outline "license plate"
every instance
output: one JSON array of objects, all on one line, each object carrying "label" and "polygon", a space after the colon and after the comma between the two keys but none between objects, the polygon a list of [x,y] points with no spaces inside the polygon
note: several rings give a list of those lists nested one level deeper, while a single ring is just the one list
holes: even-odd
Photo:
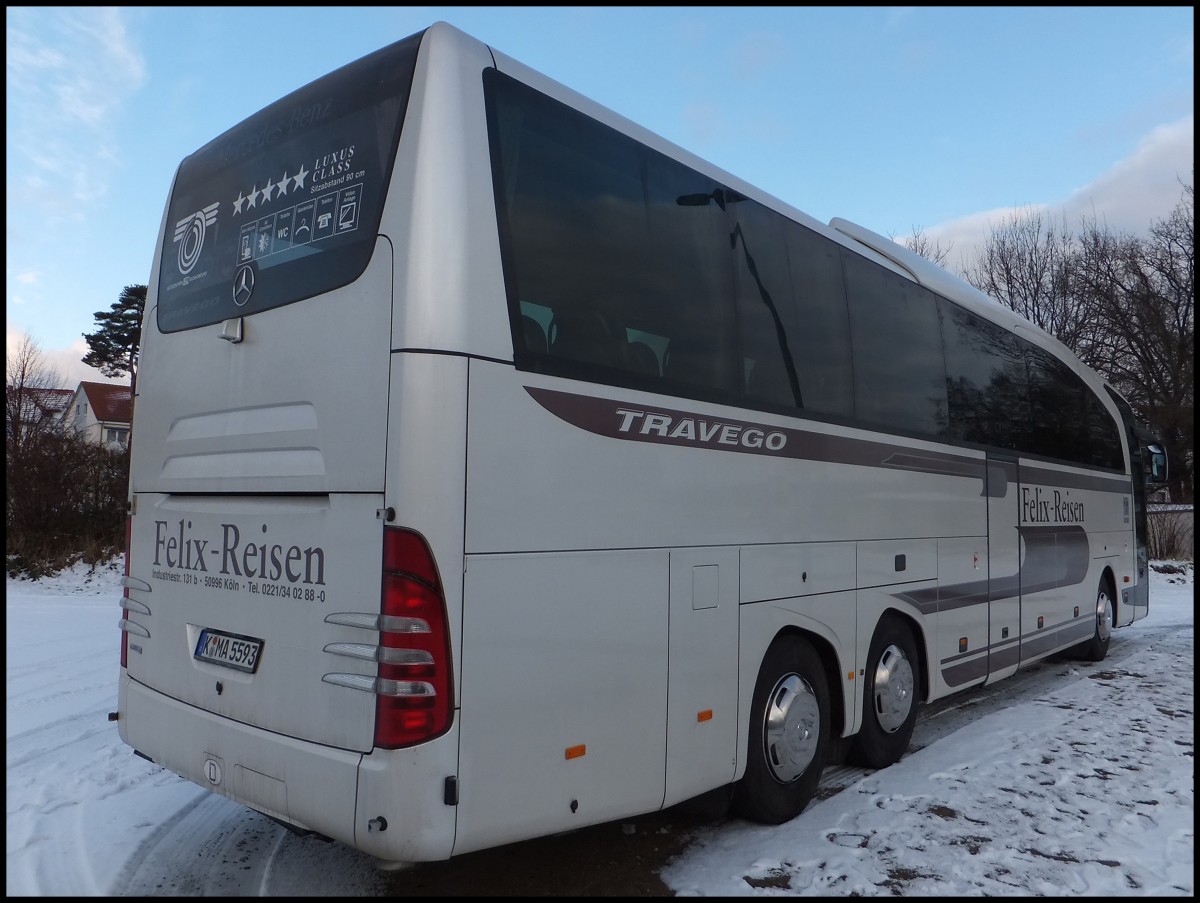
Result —
[{"label": "license plate", "polygon": [[251,637],[232,634],[210,629],[202,629],[194,653],[193,658],[253,674],[257,668],[262,647],[262,641]]}]

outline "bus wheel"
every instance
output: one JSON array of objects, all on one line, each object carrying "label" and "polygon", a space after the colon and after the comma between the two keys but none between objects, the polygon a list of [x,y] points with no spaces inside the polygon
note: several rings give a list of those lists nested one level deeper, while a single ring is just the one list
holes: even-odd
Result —
[{"label": "bus wheel", "polygon": [[853,764],[873,768],[884,768],[898,761],[907,750],[915,724],[921,693],[919,666],[912,632],[905,624],[894,617],[885,616],[880,622],[871,643],[865,674],[863,723],[848,752],[847,759]]},{"label": "bus wheel", "polygon": [[1113,621],[1113,597],[1108,580],[1103,576],[1099,584],[1094,611],[1095,625],[1092,638],[1076,648],[1079,655],[1087,661],[1098,662],[1105,660],[1109,646]]},{"label": "bus wheel", "polygon": [[744,775],[735,788],[731,811],[749,820],[769,824],[780,824],[799,815],[815,795],[826,760],[830,733],[830,703],[827,679],[820,660],[810,643],[800,637],[791,635],[778,638],[769,648],[760,667],[752,701],[748,759]]}]

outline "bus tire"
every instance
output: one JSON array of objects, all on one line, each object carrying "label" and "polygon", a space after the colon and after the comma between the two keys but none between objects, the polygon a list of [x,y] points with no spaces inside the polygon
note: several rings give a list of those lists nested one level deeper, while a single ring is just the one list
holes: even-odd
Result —
[{"label": "bus tire", "polygon": [[831,727],[830,700],[827,678],[820,659],[810,643],[797,635],[784,635],[774,641],[763,658],[754,691],[750,719],[748,759],[744,776],[736,783],[731,809],[734,814],[753,821],[768,824],[781,824],[799,815],[815,795],[828,753]]},{"label": "bus tire", "polygon": [[1114,616],[1113,601],[1114,595],[1107,577],[1102,576],[1099,583],[1094,610],[1094,630],[1092,638],[1076,647],[1077,655],[1087,661],[1098,662],[1105,660],[1109,646]]},{"label": "bus tire", "polygon": [[877,626],[870,648],[865,673],[863,722],[848,751],[847,759],[851,764],[878,769],[887,767],[899,761],[908,748],[915,724],[921,696],[921,676],[913,634],[906,624],[894,616],[885,615]]}]

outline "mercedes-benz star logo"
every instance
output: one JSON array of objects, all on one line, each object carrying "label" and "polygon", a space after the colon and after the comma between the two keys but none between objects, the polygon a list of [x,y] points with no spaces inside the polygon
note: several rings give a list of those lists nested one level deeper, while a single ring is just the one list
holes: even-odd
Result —
[{"label": "mercedes-benz star logo", "polygon": [[236,275],[233,288],[233,298],[235,305],[240,307],[245,305],[253,293],[255,282],[255,274],[252,266],[246,265],[239,269]]}]

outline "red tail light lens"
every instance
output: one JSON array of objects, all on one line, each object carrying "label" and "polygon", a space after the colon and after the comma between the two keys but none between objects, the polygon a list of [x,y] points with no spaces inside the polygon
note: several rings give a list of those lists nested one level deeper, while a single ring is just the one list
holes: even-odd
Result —
[{"label": "red tail light lens", "polygon": [[421,536],[403,528],[384,527],[383,569],[375,742],[377,748],[391,749],[409,746],[435,738],[449,730],[453,711],[449,631],[444,593],[430,549]]}]

